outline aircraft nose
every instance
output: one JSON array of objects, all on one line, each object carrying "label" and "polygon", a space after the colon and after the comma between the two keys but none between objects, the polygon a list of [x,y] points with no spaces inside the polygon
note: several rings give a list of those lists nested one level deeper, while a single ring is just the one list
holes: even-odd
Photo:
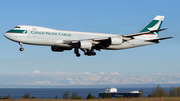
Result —
[{"label": "aircraft nose", "polygon": [[7,37],[8,35],[7,34],[9,33],[5,33],[4,36]]},{"label": "aircraft nose", "polygon": [[11,37],[9,33],[6,32],[4,35],[6,38],[10,38]]},{"label": "aircraft nose", "polygon": [[7,32],[3,34],[5,35],[4,36],[8,39],[12,40],[16,40],[17,39],[17,35],[16,35],[12,33]]}]

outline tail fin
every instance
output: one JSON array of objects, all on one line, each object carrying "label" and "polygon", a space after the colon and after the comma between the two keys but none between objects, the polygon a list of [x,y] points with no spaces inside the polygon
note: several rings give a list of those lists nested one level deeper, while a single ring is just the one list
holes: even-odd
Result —
[{"label": "tail fin", "polygon": [[[145,27],[141,29],[138,33],[147,32],[147,31],[156,30],[160,29],[162,23],[164,19],[164,16],[161,16],[157,15],[153,20],[148,23]],[[158,32],[152,32],[154,33],[149,33],[151,34],[158,35]]]}]

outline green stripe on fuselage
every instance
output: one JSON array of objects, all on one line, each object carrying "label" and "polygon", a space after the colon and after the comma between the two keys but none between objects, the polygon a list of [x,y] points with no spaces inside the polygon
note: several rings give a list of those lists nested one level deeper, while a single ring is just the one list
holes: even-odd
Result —
[{"label": "green stripe on fuselage", "polygon": [[27,33],[27,31],[25,30],[17,30],[13,29],[6,32],[9,33]]}]

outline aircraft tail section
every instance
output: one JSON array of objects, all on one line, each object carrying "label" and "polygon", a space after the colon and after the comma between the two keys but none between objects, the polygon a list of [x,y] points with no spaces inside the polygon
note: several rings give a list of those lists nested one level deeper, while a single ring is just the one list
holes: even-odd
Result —
[{"label": "aircraft tail section", "polygon": [[[144,27],[137,33],[140,33],[145,32],[153,30],[159,30],[163,21],[164,20],[164,16],[160,16],[158,15],[152,20]],[[148,33],[151,34],[158,35],[158,33],[159,31],[158,32]]]}]

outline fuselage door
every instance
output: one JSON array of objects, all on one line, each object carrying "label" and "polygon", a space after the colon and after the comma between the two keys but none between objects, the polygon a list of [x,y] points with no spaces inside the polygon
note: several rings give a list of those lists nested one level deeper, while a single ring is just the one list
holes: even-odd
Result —
[{"label": "fuselage door", "polygon": [[27,34],[27,36],[29,39],[31,35],[31,31],[29,30],[25,30],[25,33],[23,34]]}]

